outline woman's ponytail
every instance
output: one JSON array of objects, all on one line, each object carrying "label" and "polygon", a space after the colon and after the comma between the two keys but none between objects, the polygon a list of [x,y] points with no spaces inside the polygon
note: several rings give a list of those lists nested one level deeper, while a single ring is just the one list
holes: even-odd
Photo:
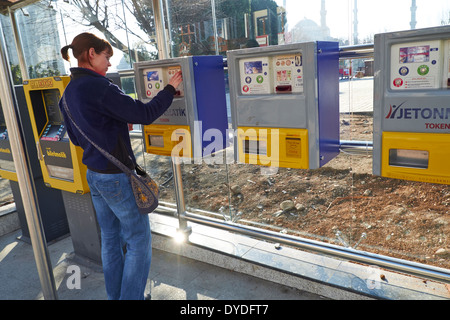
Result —
[{"label": "woman's ponytail", "polygon": [[67,60],[65,61],[70,61],[70,58],[68,53],[68,49],[73,47],[71,46],[73,45],[67,45],[62,48],[61,47],[61,52],[63,59]]}]

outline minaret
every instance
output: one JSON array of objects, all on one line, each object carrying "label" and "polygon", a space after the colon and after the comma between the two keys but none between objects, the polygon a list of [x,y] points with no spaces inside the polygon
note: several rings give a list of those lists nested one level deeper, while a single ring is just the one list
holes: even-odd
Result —
[{"label": "minaret", "polygon": [[357,6],[357,0],[354,0],[354,19],[353,26],[354,30],[353,35],[354,40],[353,43],[354,45],[358,44],[358,24],[357,11],[358,13]]},{"label": "minaret", "polygon": [[321,27],[322,29],[326,29],[326,12],[327,14],[325,7],[325,0],[321,0]]},{"label": "minaret", "polygon": [[411,8],[411,21],[410,23],[411,29],[415,29],[416,27],[416,22],[417,24],[416,17],[416,12],[417,8],[416,4],[416,0],[412,0]]},{"label": "minaret", "polygon": [[329,39],[330,33],[328,26],[327,28],[326,20],[326,16],[327,12],[325,6],[325,0],[321,0],[321,12],[320,10],[321,18],[321,23],[320,27],[322,31],[324,38],[324,40]]}]

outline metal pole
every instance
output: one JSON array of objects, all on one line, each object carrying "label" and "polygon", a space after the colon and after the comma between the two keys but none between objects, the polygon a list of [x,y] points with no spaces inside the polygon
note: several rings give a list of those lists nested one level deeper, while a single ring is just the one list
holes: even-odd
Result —
[{"label": "metal pole", "polygon": [[[378,265],[392,270],[426,278],[447,283],[450,283],[450,270],[409,261],[359,250],[353,248],[340,246],[329,243],[309,239],[280,233],[263,229],[225,221],[188,212],[186,214],[186,220],[194,223],[228,231],[258,239],[269,241],[275,243],[279,243],[294,247],[324,254],[338,258],[342,258],[371,265]],[[163,214],[171,213],[172,209],[168,207],[159,207],[159,210],[166,210],[157,212]],[[215,213],[207,212],[210,215]]]},{"label": "metal pole", "polygon": [[168,52],[167,41],[165,32],[165,28],[163,8],[162,0],[152,0],[153,10],[155,22],[156,35],[157,45],[158,45],[159,59],[168,59]]},{"label": "metal pole", "polygon": [[26,67],[26,64],[20,39],[19,34],[17,27],[17,22],[15,18],[14,11],[10,9],[12,7],[8,7],[9,16],[11,21],[12,29],[17,53],[19,61],[19,65],[21,72],[22,76],[22,80],[29,79],[29,76],[28,71]]},{"label": "metal pole", "polygon": [[172,45],[173,41],[172,40],[172,26],[171,19],[170,15],[169,8],[168,0],[165,0],[165,4],[167,20],[168,28],[168,34],[169,38],[168,40],[170,45],[169,47],[170,49],[168,55],[169,57],[171,53],[173,56],[174,49]]},{"label": "metal pole", "polygon": [[38,273],[43,293],[44,299],[55,300],[57,296],[53,273],[42,223],[36,202],[36,195],[30,172],[25,155],[26,154],[23,140],[20,132],[14,107],[14,98],[12,94],[13,90],[10,80],[6,57],[2,44],[0,47],[0,85],[1,103],[10,139],[10,144],[19,186],[24,208],[27,223]]},{"label": "metal pole", "polygon": [[181,167],[180,163],[181,159],[177,157],[172,156],[172,163],[173,175],[175,191],[177,206],[177,212],[179,224],[178,232],[182,233],[186,238],[191,232],[191,228],[187,226],[186,213],[186,209],[184,196],[184,192],[182,180]]},{"label": "metal pole", "polygon": [[186,219],[192,222],[217,228],[277,243],[278,242],[288,245],[334,256],[358,262],[377,265],[394,270],[406,272],[413,275],[421,276],[425,276],[433,280],[450,282],[450,271],[446,269],[404,260],[367,252],[323,242],[277,233],[267,230],[231,223],[225,223],[219,220],[187,212]]},{"label": "metal pole", "polygon": [[213,27],[214,36],[215,48],[215,54],[218,55],[219,55],[218,41],[218,37],[217,22],[215,10],[215,0],[211,0],[212,13]]},{"label": "metal pole", "polygon": [[[187,220],[185,219],[186,213],[186,209],[184,197],[184,190],[182,181],[181,166],[181,161],[178,157],[172,156],[172,165],[174,184],[177,206],[177,210],[179,222],[179,231],[183,233],[187,237],[190,233],[190,229],[187,225]],[[155,20],[155,26],[156,30],[157,38],[158,49],[160,54],[160,59],[168,59],[167,40],[166,35],[164,31],[164,14],[162,8],[162,0],[153,0],[153,8]]]}]

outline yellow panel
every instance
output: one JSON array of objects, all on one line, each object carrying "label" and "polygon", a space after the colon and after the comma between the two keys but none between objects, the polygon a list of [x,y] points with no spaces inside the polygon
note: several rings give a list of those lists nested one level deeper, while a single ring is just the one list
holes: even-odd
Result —
[{"label": "yellow panel", "polygon": [[147,153],[165,156],[172,156],[192,158],[192,150],[191,135],[189,126],[177,125],[156,125],[153,124],[144,126],[144,132],[146,151]]},{"label": "yellow panel", "polygon": [[450,157],[450,134],[424,133],[396,132],[383,132],[382,139],[382,166],[381,175],[386,177],[407,180],[444,184],[450,184],[450,167],[448,164]]},{"label": "yellow panel", "polygon": [[[0,161],[0,177],[4,179],[15,181],[17,182],[18,180],[17,175],[15,171],[13,160],[6,160],[4,159]],[[12,158],[10,145],[4,144],[3,147],[0,147],[0,154],[6,154],[5,158],[9,158],[10,155]]]},{"label": "yellow panel", "polygon": [[73,170],[73,176],[74,180],[70,181],[52,177],[49,174],[48,170],[44,161],[40,161],[43,174],[46,185],[52,188],[66,191],[74,193],[82,194],[86,193],[90,191],[87,181],[86,177],[87,167],[82,163],[83,149],[70,143],[70,149],[72,158]]},{"label": "yellow panel", "polygon": [[[90,191],[87,183],[86,176],[87,167],[82,162],[83,150],[70,142],[70,150],[72,159],[73,175],[73,181],[56,178],[51,176],[43,158],[39,159],[43,176],[44,183],[49,187],[74,193],[84,194]],[[29,112],[33,132],[39,153],[43,154],[43,151],[39,143],[42,132],[37,132],[36,121],[33,109],[31,105],[30,91],[39,91],[44,92],[45,90],[58,89],[61,97],[71,78],[67,76],[62,76],[60,77],[52,77],[26,80],[23,84],[26,100]]]},{"label": "yellow panel", "polygon": [[244,127],[239,127],[237,132],[239,161],[245,163],[267,166],[305,169],[309,169],[308,142],[308,131],[304,129],[278,128]]},{"label": "yellow panel", "polygon": [[6,179],[12,181],[18,182],[18,180],[16,172],[9,171],[5,170],[0,170],[0,177],[4,179]]}]

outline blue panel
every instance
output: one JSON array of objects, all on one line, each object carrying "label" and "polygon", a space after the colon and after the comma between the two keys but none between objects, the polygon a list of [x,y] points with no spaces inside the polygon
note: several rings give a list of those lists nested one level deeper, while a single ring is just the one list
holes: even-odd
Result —
[{"label": "blue panel", "polygon": [[[195,88],[198,117],[198,121],[202,121],[202,136],[207,129],[217,129],[222,133],[221,150],[227,147],[226,143],[227,139],[226,131],[228,127],[224,73],[222,56],[192,56],[194,74]],[[203,149],[213,142],[201,140]]]},{"label": "blue panel", "polygon": [[317,44],[317,65],[318,91],[319,125],[319,138],[320,166],[322,166],[339,154],[339,82],[338,78],[339,70],[339,47],[337,42],[318,41]]}]

